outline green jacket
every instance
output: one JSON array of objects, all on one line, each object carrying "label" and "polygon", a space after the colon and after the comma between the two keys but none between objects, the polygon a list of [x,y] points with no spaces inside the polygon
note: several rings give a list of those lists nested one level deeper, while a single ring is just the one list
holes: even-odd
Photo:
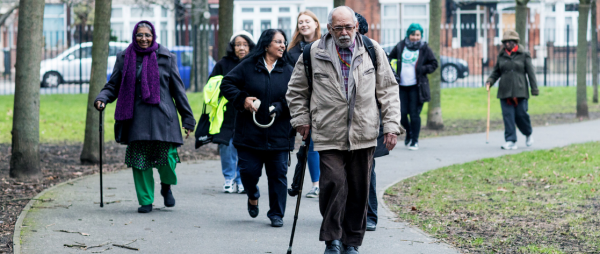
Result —
[{"label": "green jacket", "polygon": [[524,46],[520,45],[517,51],[509,56],[505,51],[504,48],[502,48],[497,61],[492,72],[487,81],[492,87],[499,78],[500,80],[497,98],[504,99],[516,97],[519,98],[529,98],[529,93],[528,84],[526,79],[526,75],[529,80],[529,84],[531,87],[531,95],[538,95],[539,91],[537,85],[535,73],[530,54],[528,51],[524,50]]}]

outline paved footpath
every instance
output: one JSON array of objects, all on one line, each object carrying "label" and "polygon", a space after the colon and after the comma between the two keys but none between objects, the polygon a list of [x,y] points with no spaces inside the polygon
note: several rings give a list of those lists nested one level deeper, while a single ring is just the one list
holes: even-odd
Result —
[{"label": "paved footpath", "polygon": [[[125,170],[105,175],[104,182],[105,201],[121,201],[99,208],[98,175],[83,178],[48,191],[41,199],[53,198],[51,202],[36,201],[24,220],[21,235],[21,253],[91,253],[104,250],[109,246],[84,250],[64,247],[64,244],[83,243],[90,246],[107,242],[124,244],[137,240],[127,246],[139,248],[139,253],[205,253],[209,254],[232,253],[238,254],[257,253],[285,253],[288,245],[296,199],[288,198],[284,228],[271,228],[266,214],[268,207],[266,176],[262,177],[259,184],[263,195],[260,201],[260,215],[254,219],[250,218],[246,209],[246,196],[238,194],[225,194],[221,192],[223,179],[221,174],[219,161],[200,161],[180,164],[177,168],[179,183],[173,190],[178,204],[173,208],[164,208],[159,191],[160,186],[157,179],[155,210],[149,214],[137,214],[137,204],[131,170]],[[377,187],[380,200],[385,189],[400,180],[426,171],[453,164],[537,149],[543,149],[596,140],[600,140],[600,120],[572,124],[534,128],[535,145],[529,149],[524,146],[525,137],[519,136],[519,151],[505,151],[500,149],[503,139],[503,132],[491,132],[490,144],[485,144],[485,134],[475,134],[426,139],[421,140],[420,151],[409,151],[403,146],[398,147],[388,156],[377,159]],[[451,247],[441,243],[405,223],[395,221],[392,214],[380,205],[380,222],[375,232],[367,232],[360,251],[364,254],[427,253],[442,254],[459,252]],[[322,253],[325,245],[317,240],[321,218],[318,208],[318,200],[303,197],[293,253]],[[132,250],[111,246],[112,248],[101,253],[136,253]],[[56,232],[58,229],[90,234],[86,236],[75,233]],[[311,186],[307,173],[305,190]],[[289,172],[288,178],[290,182],[293,174]]]}]

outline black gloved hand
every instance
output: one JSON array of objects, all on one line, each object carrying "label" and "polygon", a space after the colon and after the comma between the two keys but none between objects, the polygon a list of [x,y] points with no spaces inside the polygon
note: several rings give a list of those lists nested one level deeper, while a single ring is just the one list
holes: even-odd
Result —
[{"label": "black gloved hand", "polygon": [[269,112],[269,116],[270,115],[274,113],[277,115],[275,116],[281,116],[283,112],[283,107],[281,103],[282,102],[275,102],[270,105],[275,107],[274,110]]}]

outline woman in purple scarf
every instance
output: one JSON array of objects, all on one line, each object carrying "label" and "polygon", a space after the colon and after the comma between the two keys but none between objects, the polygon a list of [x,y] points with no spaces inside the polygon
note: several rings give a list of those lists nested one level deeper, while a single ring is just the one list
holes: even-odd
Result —
[{"label": "woman in purple scarf", "polygon": [[110,79],[95,100],[94,106],[101,111],[105,108],[106,104],[114,101],[118,98],[115,114],[115,138],[118,143],[127,145],[125,162],[127,166],[132,168],[137,196],[140,206],[137,212],[144,213],[151,212],[154,199],[154,189],[153,168],[157,168],[160,175],[161,185],[161,194],[164,198],[164,206],[172,207],[176,204],[171,189],[171,185],[176,185],[177,179],[175,172],[176,163],[180,162],[176,148],[184,143],[177,113],[181,116],[181,121],[187,135],[194,129],[195,121],[185,93],[185,89],[178,70],[176,57],[165,47],[157,43],[155,30],[152,24],[147,21],[138,22],[133,31],[132,42],[126,50],[119,53]]}]

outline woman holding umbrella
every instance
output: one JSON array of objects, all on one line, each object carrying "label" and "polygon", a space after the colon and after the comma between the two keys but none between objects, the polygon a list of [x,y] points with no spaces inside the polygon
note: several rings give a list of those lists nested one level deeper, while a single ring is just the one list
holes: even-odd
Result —
[{"label": "woman holding umbrella", "polygon": [[[273,227],[282,227],[286,203],[287,189],[287,172],[289,153],[294,147],[294,139],[291,132],[292,128],[290,122],[291,118],[285,97],[293,69],[288,58],[286,49],[287,43],[285,33],[278,29],[268,29],[263,32],[253,51],[237,66],[225,76],[221,84],[221,92],[227,100],[233,102],[233,106],[238,112],[235,123],[233,145],[237,148],[241,179],[248,196],[247,204],[249,215],[253,218],[257,217],[259,212],[258,201],[260,194],[257,184],[262,173],[262,169],[264,165],[268,180],[270,209],[267,214]],[[260,99],[260,106],[256,101]]]},{"label": "woman holding umbrella", "polygon": [[194,129],[195,121],[186,95],[184,86],[178,70],[176,57],[165,47],[156,42],[156,35],[154,27],[149,21],[141,21],[135,25],[132,37],[132,42],[126,50],[118,54],[111,78],[96,98],[94,105],[98,110],[103,110],[107,103],[111,103],[118,98],[115,114],[115,137],[117,142],[127,145],[125,164],[132,168],[138,201],[141,206],[138,210],[139,213],[147,213],[152,211],[152,204],[154,200],[154,189],[153,168],[157,168],[161,178],[161,194],[164,198],[164,206],[171,207],[176,204],[170,186],[178,184],[175,172],[176,163],[180,162],[176,148],[184,143],[177,115],[178,111],[187,136]]}]

